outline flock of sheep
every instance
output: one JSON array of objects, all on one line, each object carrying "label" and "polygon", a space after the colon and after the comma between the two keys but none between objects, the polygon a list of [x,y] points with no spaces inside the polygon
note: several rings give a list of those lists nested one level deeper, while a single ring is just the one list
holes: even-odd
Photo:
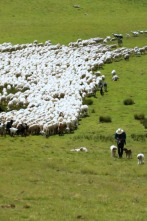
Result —
[{"label": "flock of sheep", "polygon": [[[67,133],[75,129],[78,125],[79,118],[88,115],[88,106],[82,104],[83,98],[92,93],[99,84],[104,81],[105,77],[99,70],[103,68],[105,64],[119,61],[130,57],[139,54],[141,55],[147,53],[147,46],[140,48],[137,47],[133,48],[119,47],[115,44],[112,43],[108,44],[105,42],[113,42],[114,38],[107,36],[105,39],[98,37],[85,40],[79,39],[75,42],[70,42],[68,46],[57,44],[53,46],[50,40],[40,44],[36,39],[33,43],[12,45],[11,43],[4,43],[0,45],[0,105],[7,105],[8,112],[0,112],[0,120],[3,124],[12,119],[14,120],[13,127],[15,128],[22,123],[26,123],[29,127],[32,134],[36,134],[38,131],[47,136],[56,133],[57,127],[61,124],[65,126]],[[118,80],[118,76],[114,72],[112,80]],[[16,93],[11,93],[12,89]]]}]

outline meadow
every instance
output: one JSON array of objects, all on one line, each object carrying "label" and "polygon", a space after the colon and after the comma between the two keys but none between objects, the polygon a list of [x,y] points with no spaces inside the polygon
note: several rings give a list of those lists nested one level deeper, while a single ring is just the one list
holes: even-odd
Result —
[{"label": "meadow", "polygon": [[[147,168],[146,163],[147,147],[147,130],[139,120],[134,119],[134,114],[143,114],[147,117],[146,85],[147,65],[147,54],[140,57],[131,57],[129,61],[121,60],[121,61],[105,65],[102,74],[105,74],[108,85],[108,92],[105,92],[103,97],[97,90],[96,97],[90,97],[85,99],[92,100],[93,104],[89,106],[89,116],[80,119],[79,126],[72,134],[66,134],[62,136],[57,135],[51,136],[47,139],[41,136],[15,137],[0,137],[0,221],[21,221],[25,220],[32,221],[72,221],[76,220],[95,221],[145,221],[147,216],[147,190],[146,186],[147,178]],[[0,39],[0,43],[7,42],[12,42],[12,44],[33,42],[36,38],[40,43],[49,39],[55,44],[59,42],[62,44],[67,44],[71,41],[75,41],[79,38],[86,39],[97,36],[104,37],[113,33],[129,33],[133,30],[146,30],[147,17],[146,14],[147,4],[145,0],[117,0],[103,0],[98,1],[82,0],[65,0],[61,1],[57,0],[37,0],[11,1],[8,0],[4,1],[0,1],[0,10],[1,14],[0,25],[1,34]],[[110,146],[115,143],[114,136],[116,129],[120,127],[127,132],[127,142],[126,147],[132,149],[133,155],[132,159],[126,159],[125,154],[122,159],[112,158],[110,152]],[[140,47],[146,45],[147,34],[143,34],[138,37],[124,38],[123,45],[129,48],[137,46]],[[137,154],[141,152],[145,154],[145,165],[137,165]],[[118,82],[112,82],[110,72],[115,69],[120,78]],[[112,121],[109,123],[103,123],[99,122],[99,116],[110,116]],[[88,152],[71,152],[70,149],[83,147],[87,147]],[[133,99],[134,105],[124,105],[123,101],[129,98]],[[73,8],[73,5],[80,5],[79,9]]]}]

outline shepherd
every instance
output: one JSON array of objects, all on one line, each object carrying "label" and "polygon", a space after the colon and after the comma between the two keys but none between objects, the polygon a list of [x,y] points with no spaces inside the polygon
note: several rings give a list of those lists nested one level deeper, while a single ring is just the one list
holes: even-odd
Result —
[{"label": "shepherd", "polygon": [[119,128],[118,128],[115,133],[115,139],[117,143],[118,151],[119,158],[122,158],[123,154],[123,150],[124,146],[126,143],[126,133],[123,129]]},{"label": "shepherd", "polygon": [[118,46],[121,47],[123,43],[122,39],[120,38],[118,38]]}]

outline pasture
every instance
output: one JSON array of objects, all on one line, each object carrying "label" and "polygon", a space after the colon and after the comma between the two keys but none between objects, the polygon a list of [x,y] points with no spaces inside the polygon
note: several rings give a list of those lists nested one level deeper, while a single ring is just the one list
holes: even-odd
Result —
[{"label": "pasture", "polygon": [[[143,55],[139,57],[132,56],[129,61],[122,60],[105,65],[101,72],[106,75],[106,80],[108,84],[108,91],[102,97],[97,90],[97,98],[91,97],[85,99],[92,100],[93,104],[89,106],[89,116],[81,119],[77,130],[70,134],[50,136],[46,140],[43,136],[12,137],[8,136],[0,138],[0,221],[6,221],[14,220],[19,221],[27,220],[32,221],[44,221],[48,220],[57,221],[72,221],[76,220],[99,221],[115,220],[126,221],[145,221],[147,216],[147,191],[146,187],[147,173],[146,158],[147,152],[146,148],[147,144],[147,131],[140,121],[134,119],[134,114],[143,114],[147,117],[146,85],[147,65],[147,55]],[[32,42],[36,39],[41,42],[49,39],[54,43],[66,44],[79,38],[86,39],[97,36],[104,37],[114,32],[119,32],[123,34],[128,33],[132,30],[145,30],[147,21],[146,10],[146,0],[139,1],[134,0],[130,1],[91,1],[57,1],[28,1],[8,1],[0,2],[1,16],[0,25],[1,33],[0,42],[25,43]],[[133,155],[133,159],[126,159],[124,153],[123,159],[111,158],[110,146],[115,143],[114,136],[115,130],[120,127],[127,132],[127,143],[126,147],[132,149]],[[124,38],[123,42],[125,47],[141,47],[146,45],[147,34],[138,37]],[[141,152],[145,154],[145,165],[137,165],[137,154]],[[116,70],[120,78],[118,82],[112,82],[110,73],[114,69]],[[109,123],[99,123],[99,116],[110,116],[113,121]],[[83,146],[88,148],[88,153],[82,152],[71,152],[70,150],[74,148],[78,148]],[[134,99],[134,105],[124,105],[123,101],[128,98]],[[80,5],[80,9],[72,8],[74,4]]]},{"label": "pasture", "polygon": [[[55,44],[59,43],[66,44],[72,41],[76,41],[78,38],[87,39],[97,36],[104,37],[113,33],[120,33],[124,34],[136,30],[146,30],[147,16],[146,12],[147,4],[146,0],[137,1],[139,0],[101,0],[97,1],[81,0],[49,0],[51,1],[45,0],[26,0],[21,2],[18,0],[11,1],[7,0],[0,2],[1,15],[0,24],[1,36],[0,43],[6,42],[10,42],[13,44],[33,42],[36,38],[39,42],[43,42],[47,40],[51,40]],[[140,42],[142,43],[145,41],[141,38],[139,42],[137,39],[133,39],[135,46]],[[79,5],[81,8],[74,8],[73,5]]]}]

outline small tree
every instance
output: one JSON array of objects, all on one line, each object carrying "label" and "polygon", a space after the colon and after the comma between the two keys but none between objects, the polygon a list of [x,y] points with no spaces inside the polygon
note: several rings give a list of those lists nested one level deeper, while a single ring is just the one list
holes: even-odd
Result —
[{"label": "small tree", "polygon": [[129,98],[127,99],[126,99],[123,101],[124,105],[131,105],[136,103],[132,100],[134,99]]},{"label": "small tree", "polygon": [[100,116],[99,118],[99,122],[105,123],[112,122],[111,117],[109,116]]}]

